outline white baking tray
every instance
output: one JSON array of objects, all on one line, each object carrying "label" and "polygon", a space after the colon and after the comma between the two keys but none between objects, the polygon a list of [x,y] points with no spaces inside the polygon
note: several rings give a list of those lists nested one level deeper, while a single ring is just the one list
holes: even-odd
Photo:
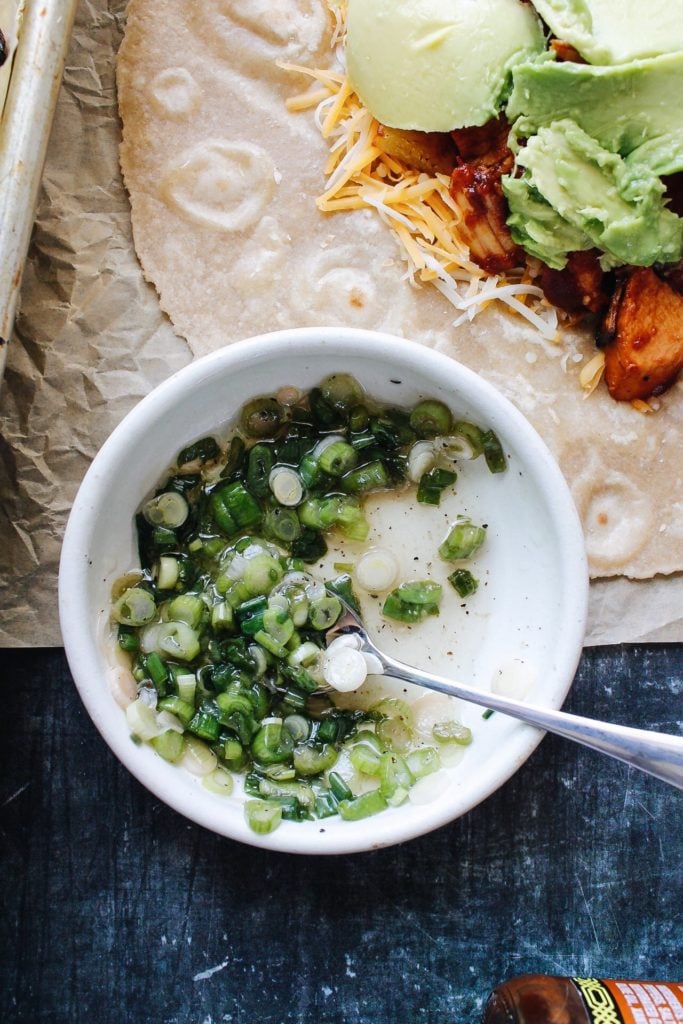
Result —
[{"label": "white baking tray", "polygon": [[8,342],[11,335],[23,268],[34,218],[38,190],[51,126],[76,8],[77,0],[26,0],[13,61],[6,101],[0,121],[0,380],[4,368]]}]

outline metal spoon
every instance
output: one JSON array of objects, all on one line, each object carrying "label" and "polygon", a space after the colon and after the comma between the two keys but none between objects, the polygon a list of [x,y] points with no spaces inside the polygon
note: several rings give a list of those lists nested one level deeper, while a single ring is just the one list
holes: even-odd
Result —
[{"label": "metal spoon", "polygon": [[344,613],[334,626],[326,631],[326,645],[342,634],[354,634],[360,641],[360,650],[375,655],[382,664],[384,672],[391,677],[462,699],[508,715],[606,754],[648,773],[678,788],[683,790],[683,737],[601,722],[560,711],[538,707],[525,702],[502,696],[411,667],[393,658],[380,650],[370,638],[361,619],[338,595],[334,595],[341,601]]}]

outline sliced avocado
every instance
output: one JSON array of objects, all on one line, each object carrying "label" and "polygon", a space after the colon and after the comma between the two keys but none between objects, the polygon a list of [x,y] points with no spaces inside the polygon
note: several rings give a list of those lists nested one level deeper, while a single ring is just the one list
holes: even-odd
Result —
[{"label": "sliced avocado", "polygon": [[549,204],[527,178],[514,178],[509,176],[502,179],[503,190],[508,201],[510,212],[507,222],[515,242],[523,247],[528,254],[541,260],[553,269],[562,269],[566,265],[569,252],[590,249],[594,245],[585,233],[568,222]]},{"label": "sliced avocado", "polygon": [[534,7],[558,38],[574,46],[585,60],[598,65],[622,64],[639,58],[651,57],[683,50],[683,2],[679,0],[649,0],[648,4],[640,0],[533,0]]},{"label": "sliced avocado", "polygon": [[683,171],[683,119],[680,102],[683,95],[683,52],[612,67],[597,67],[569,62],[544,61],[540,63],[526,62],[513,70],[513,86],[507,107],[508,120],[521,119],[516,127],[517,134],[531,135],[539,128],[563,119],[571,119],[606,149],[619,153],[629,163],[646,164],[655,174],[664,175]]},{"label": "sliced avocado", "polygon": [[[512,211],[508,224],[516,241],[555,268],[564,266],[561,244],[567,244],[566,252],[596,246],[607,254],[602,260],[603,268],[624,264],[643,266],[678,260],[683,252],[683,219],[666,209],[663,198],[664,186],[658,177],[645,166],[626,163],[621,157],[603,148],[573,121],[564,119],[540,129],[517,154],[516,167],[524,172],[520,178],[503,178],[503,186]],[[543,202],[557,215],[554,221]]]},{"label": "sliced avocado", "polygon": [[349,80],[365,105],[384,126],[444,133],[456,128],[482,125],[499,113],[501,101],[509,85],[509,70],[516,64],[544,51],[544,37],[541,23],[532,6],[519,0],[354,0],[348,2],[345,52]]}]

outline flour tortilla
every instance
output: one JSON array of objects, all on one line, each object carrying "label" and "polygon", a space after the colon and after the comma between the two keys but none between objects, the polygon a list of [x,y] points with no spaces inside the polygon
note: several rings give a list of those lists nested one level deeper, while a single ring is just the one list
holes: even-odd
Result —
[{"label": "flour tortilla", "polygon": [[585,399],[577,382],[580,369],[596,352],[590,336],[567,331],[559,345],[545,342],[519,318],[495,308],[486,309],[473,323],[453,329],[454,310],[432,287],[409,284],[395,238],[371,211],[331,215],[318,214],[313,198],[321,192],[327,150],[309,112],[290,114],[284,99],[307,86],[307,80],[277,67],[278,60],[319,67],[331,64],[329,19],[322,0],[132,0],[118,64],[119,103],[123,123],[122,168],[131,200],[135,245],[146,276],[157,288],[162,306],[197,357],[237,339],[275,329],[306,325],[344,325],[389,331],[444,352],[475,370],[505,393],[528,417],[551,448],[569,481],[584,527],[592,575],[643,578],[683,569],[683,460],[681,456],[683,385],[677,384],[659,400],[659,412],[647,416],[612,400],[603,386]]}]

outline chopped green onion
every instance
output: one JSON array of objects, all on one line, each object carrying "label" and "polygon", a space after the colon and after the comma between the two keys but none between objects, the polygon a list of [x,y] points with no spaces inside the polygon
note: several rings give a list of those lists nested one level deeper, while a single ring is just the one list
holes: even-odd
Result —
[{"label": "chopped green onion", "polygon": [[415,581],[402,584],[388,595],[383,604],[382,613],[385,617],[409,624],[418,622],[427,616],[439,614],[439,605],[442,594],[442,586],[431,581]]},{"label": "chopped green onion", "polygon": [[293,760],[294,767],[300,776],[309,777],[319,775],[333,766],[337,761],[339,754],[333,745],[324,743],[322,747],[317,747],[306,744],[300,744],[294,749]]},{"label": "chopped green onion", "polygon": [[448,576],[448,580],[461,598],[469,596],[476,592],[479,582],[469,570],[461,568],[456,570]]},{"label": "chopped green onion", "polygon": [[455,720],[449,720],[435,723],[432,728],[432,734],[439,743],[444,743],[453,742],[463,746],[469,745],[472,741],[472,733],[470,729],[459,722]]},{"label": "chopped green onion", "polygon": [[381,755],[379,767],[380,791],[388,800],[399,790],[407,792],[416,780],[402,755],[394,751],[386,751]]},{"label": "chopped green onion", "polygon": [[138,587],[125,590],[112,607],[112,616],[119,624],[127,626],[142,626],[152,621],[156,614],[156,606],[153,596],[146,590]]},{"label": "chopped green onion", "polygon": [[345,820],[350,821],[359,820],[378,813],[387,807],[387,802],[385,798],[378,789],[365,793],[360,796],[347,800],[341,800],[338,807],[338,813]]},{"label": "chopped green onion", "polygon": [[205,437],[184,448],[179,454],[177,458],[177,464],[179,467],[198,460],[204,462],[216,459],[220,453],[219,445],[213,437]]},{"label": "chopped green onion", "polygon": [[291,508],[278,506],[266,512],[263,522],[264,534],[288,545],[301,536],[302,529],[297,513]]},{"label": "chopped green onion", "polygon": [[173,658],[183,661],[192,661],[198,656],[200,649],[198,634],[186,623],[181,621],[175,622],[171,621],[161,624],[157,637],[157,646],[161,652]]},{"label": "chopped green onion", "polygon": [[325,401],[335,409],[345,412],[354,406],[358,406],[364,399],[364,390],[357,380],[351,375],[346,373],[336,373],[325,378],[320,385],[320,392]]},{"label": "chopped green onion", "polygon": [[281,718],[267,718],[262,721],[261,726],[251,741],[251,751],[255,761],[267,765],[289,761],[292,755],[295,744],[291,733],[285,729]]},{"label": "chopped green onion", "polygon": [[170,620],[184,622],[193,629],[197,629],[207,616],[207,607],[202,598],[195,594],[185,593],[176,597],[168,604],[167,613]]},{"label": "chopped green onion", "polygon": [[133,654],[138,652],[140,645],[138,633],[131,627],[120,625],[117,632],[117,640],[120,648],[129,653]]},{"label": "chopped green onion", "polygon": [[349,752],[349,759],[355,770],[362,774],[373,776],[378,775],[380,770],[381,746],[375,734],[367,731],[363,731],[357,735]]},{"label": "chopped green onion", "polygon": [[507,464],[503,449],[499,439],[493,430],[488,430],[483,433],[482,440],[484,455],[487,465],[491,473],[499,473],[507,470]]},{"label": "chopped green onion", "polygon": [[354,468],[358,461],[358,455],[355,449],[349,444],[343,441],[336,441],[324,449],[319,456],[319,465],[322,471],[336,477],[342,476]]},{"label": "chopped green onion", "polygon": [[303,484],[302,479],[295,469],[287,466],[279,465],[273,468],[269,476],[269,488],[280,505],[290,508],[297,506],[303,499]]},{"label": "chopped green onion", "polygon": [[179,696],[167,696],[158,702],[158,710],[162,711],[166,711],[176,716],[184,726],[188,726],[195,714],[195,710],[193,701]]},{"label": "chopped green onion", "polygon": [[157,653],[152,651],[144,660],[146,670],[159,693],[163,696],[166,691],[166,684],[169,678],[169,674],[168,670]]},{"label": "chopped green onion", "polygon": [[313,629],[321,631],[332,627],[342,613],[342,607],[340,602],[337,597],[327,596],[313,601],[310,606],[308,618],[310,624]]},{"label": "chopped green onion", "polygon": [[455,483],[457,479],[457,473],[439,468],[433,468],[422,476],[419,482],[417,494],[417,498],[418,502],[439,506],[443,491],[449,486]]},{"label": "chopped green onion", "polygon": [[282,820],[282,808],[279,804],[263,800],[250,800],[245,803],[245,817],[250,828],[257,834],[268,834],[274,831],[280,824]]},{"label": "chopped green onion", "polygon": [[[450,431],[454,438],[462,438],[468,447],[461,451],[459,457],[468,458],[476,458],[484,452],[483,431],[477,426],[467,421],[457,421],[453,425]],[[444,435],[450,432],[444,431]]]},{"label": "chopped green onion", "polygon": [[410,416],[410,427],[421,437],[428,438],[449,433],[452,421],[451,412],[445,404],[439,401],[430,399],[422,401],[415,406]]},{"label": "chopped green onion", "polygon": [[280,609],[274,608],[269,608],[264,612],[263,619],[263,626],[265,631],[276,641],[280,644],[286,644],[290,639],[294,632],[294,624],[288,614]]},{"label": "chopped green onion", "polygon": [[438,605],[442,596],[442,588],[440,584],[429,580],[425,581],[411,581],[403,583],[397,588],[396,592],[401,600],[409,604],[422,605]]},{"label": "chopped green onion", "polygon": [[292,714],[285,717],[283,723],[284,728],[290,733],[297,744],[304,742],[308,739],[311,731],[311,725],[308,719],[302,715],[298,714]]},{"label": "chopped green onion", "polygon": [[205,705],[197,711],[188,725],[188,729],[198,737],[213,743],[218,739],[221,729],[221,723],[216,709],[211,705]]},{"label": "chopped green onion", "polygon": [[414,717],[411,708],[403,701],[398,698],[384,698],[371,709],[373,713],[379,717],[377,728],[377,736],[385,746],[402,754],[407,750],[414,738]]},{"label": "chopped green onion", "polygon": [[[212,509],[218,525],[223,529],[217,514],[227,516],[226,521],[230,520],[240,529],[250,528],[261,521],[262,515],[260,507],[241,482],[237,481],[223,486],[212,493]],[[236,531],[227,529],[223,532],[231,533]]]},{"label": "chopped green onion", "polygon": [[459,517],[458,521],[450,530],[446,538],[439,547],[439,555],[445,560],[450,561],[470,558],[484,543],[486,536],[486,530],[482,527],[474,525],[470,520],[464,517]]},{"label": "chopped green onion", "polygon": [[233,609],[227,601],[222,601],[213,606],[211,613],[211,626],[214,631],[232,631],[234,628],[234,616]]},{"label": "chopped green onion", "polygon": [[406,763],[410,771],[416,780],[424,777],[437,771],[441,766],[441,764],[437,750],[431,747],[421,747],[406,754]]},{"label": "chopped green onion", "polygon": [[250,493],[256,497],[263,498],[269,493],[269,479],[273,464],[273,453],[271,448],[263,444],[256,444],[249,450],[246,482]]},{"label": "chopped green onion", "polygon": [[240,420],[243,431],[247,436],[260,438],[273,437],[277,431],[282,421],[282,410],[276,399],[271,397],[264,397],[255,399],[245,404],[242,410]]},{"label": "chopped green onion", "polygon": [[151,499],[143,506],[142,513],[146,520],[153,526],[161,526],[176,529],[184,524],[189,514],[189,506],[187,500],[178,491],[167,491]]},{"label": "chopped green onion", "polygon": [[389,487],[392,482],[383,461],[375,460],[348,472],[344,475],[341,482],[344,489],[352,494],[363,493],[376,489],[383,489]]},{"label": "chopped green onion", "polygon": [[245,453],[246,447],[244,441],[238,435],[231,439],[226,460],[220,475],[222,479],[230,478],[241,466]]},{"label": "chopped green onion", "polygon": [[331,792],[337,800],[351,800],[353,797],[353,793],[339,774],[335,772],[331,772],[328,776],[328,782]]},{"label": "chopped green onion", "polygon": [[183,734],[178,732],[174,729],[169,729],[158,735],[151,738],[150,743],[154,748],[158,754],[168,762],[175,763],[180,760],[184,751],[185,741]]},{"label": "chopped green onion", "polygon": [[272,589],[283,578],[284,572],[279,561],[270,554],[265,553],[257,555],[247,560],[243,581],[250,593],[255,596],[268,594]]},{"label": "chopped green onion", "polygon": [[227,796],[231,794],[233,790],[233,781],[232,776],[224,769],[219,767],[202,778],[202,785],[211,792],[220,796]]}]

